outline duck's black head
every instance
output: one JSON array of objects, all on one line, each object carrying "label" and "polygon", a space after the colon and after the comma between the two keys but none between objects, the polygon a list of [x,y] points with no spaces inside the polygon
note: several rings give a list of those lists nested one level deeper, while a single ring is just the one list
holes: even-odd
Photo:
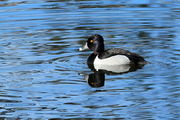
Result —
[{"label": "duck's black head", "polygon": [[104,40],[102,36],[98,34],[97,34],[90,36],[87,41],[87,45],[89,49],[94,51],[94,54],[98,54],[104,52]]}]

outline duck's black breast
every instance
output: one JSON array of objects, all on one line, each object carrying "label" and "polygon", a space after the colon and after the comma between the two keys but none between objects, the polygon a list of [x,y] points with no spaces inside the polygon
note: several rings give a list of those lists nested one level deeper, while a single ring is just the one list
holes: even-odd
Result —
[{"label": "duck's black breast", "polygon": [[93,64],[95,59],[97,55],[96,56],[93,52],[92,55],[91,53],[87,60],[88,65],[89,64]]},{"label": "duck's black breast", "polygon": [[140,63],[144,64],[143,63],[145,64],[146,60],[145,62],[144,58],[139,55],[135,53],[130,52],[130,51],[118,48],[114,48],[106,50],[98,56],[100,59],[104,59],[117,55],[123,55],[129,58],[131,62],[131,63],[136,64],[142,64]]},{"label": "duck's black breast", "polygon": [[91,53],[87,60],[87,64],[90,69],[94,71],[95,70],[94,65],[95,64],[93,64],[95,59],[97,55],[96,56],[93,52],[92,55]]}]

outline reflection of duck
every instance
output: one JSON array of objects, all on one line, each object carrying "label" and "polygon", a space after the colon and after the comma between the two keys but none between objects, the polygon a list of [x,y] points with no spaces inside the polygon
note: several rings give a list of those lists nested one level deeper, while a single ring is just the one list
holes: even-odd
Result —
[{"label": "reflection of duck", "polygon": [[105,76],[104,72],[102,71],[94,71],[94,73],[92,73],[86,76],[86,78],[85,78],[90,86],[95,87],[100,87],[104,86]]},{"label": "reflection of duck", "polygon": [[141,64],[145,64],[147,63],[144,59],[144,58],[139,55],[135,53],[129,52],[129,51],[118,48],[116,48],[105,50],[104,45],[104,40],[102,36],[97,34],[95,34],[88,38],[88,39],[85,45],[81,48],[78,50],[82,51],[86,49],[89,49],[94,51],[88,58],[87,62],[89,63],[87,64],[102,65],[117,65],[132,64],[137,65]]},{"label": "reflection of duck", "polygon": [[127,65],[109,66],[105,66],[107,65],[101,66],[97,66],[100,68],[93,68],[95,67],[91,64],[88,64],[89,68],[94,72],[90,74],[85,77],[86,81],[87,80],[89,85],[93,87],[100,87],[104,86],[105,76],[105,74],[121,74],[131,72],[136,70],[142,67],[144,66],[142,65],[143,66]]}]

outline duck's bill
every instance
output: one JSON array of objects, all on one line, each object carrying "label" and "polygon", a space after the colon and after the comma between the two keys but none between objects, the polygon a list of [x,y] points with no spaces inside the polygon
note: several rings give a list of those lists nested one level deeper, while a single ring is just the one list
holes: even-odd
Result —
[{"label": "duck's bill", "polygon": [[79,47],[79,51],[82,51],[89,50],[88,45],[87,47],[87,42],[85,45],[80,48]]}]

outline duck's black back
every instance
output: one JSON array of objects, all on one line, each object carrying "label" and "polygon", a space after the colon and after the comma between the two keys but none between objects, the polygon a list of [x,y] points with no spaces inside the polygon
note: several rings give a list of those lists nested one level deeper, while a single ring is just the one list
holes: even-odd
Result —
[{"label": "duck's black back", "polygon": [[124,55],[129,58],[132,64],[146,64],[146,62],[143,57],[142,57],[139,55],[135,53],[130,52],[130,51],[118,48],[114,48],[106,50],[98,56],[100,57],[98,58],[103,59],[117,55]]}]

